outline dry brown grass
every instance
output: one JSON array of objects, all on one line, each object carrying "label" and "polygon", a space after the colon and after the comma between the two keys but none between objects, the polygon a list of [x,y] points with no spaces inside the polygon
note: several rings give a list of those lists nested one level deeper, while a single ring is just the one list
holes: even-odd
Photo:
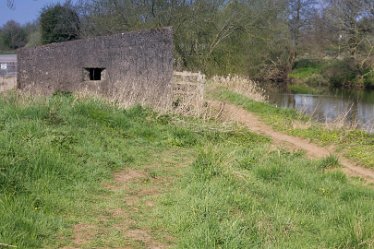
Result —
[{"label": "dry brown grass", "polygon": [[[308,129],[315,123],[319,125],[322,124],[325,129],[330,130],[337,130],[344,129],[348,131],[356,130],[360,128],[360,125],[355,121],[351,120],[350,115],[352,111],[353,105],[343,113],[340,113],[337,117],[332,120],[329,120],[326,118],[320,122],[313,121],[313,117],[318,107],[316,107],[314,112],[309,114],[306,110],[302,110],[298,111],[304,116],[309,117],[308,121],[293,120],[292,123],[292,127],[296,129]],[[374,130],[374,125],[373,123],[373,127],[369,128],[369,132]]]},{"label": "dry brown grass", "polygon": [[265,90],[263,89],[254,81],[244,77],[235,75],[229,75],[225,77],[223,76],[215,76],[210,79],[210,86],[215,87],[224,87],[229,89],[230,90],[243,95],[255,101],[264,102],[268,101],[267,100],[267,96],[265,94]]},{"label": "dry brown grass", "polygon": [[330,121],[325,120],[324,125],[325,128],[330,130],[343,129],[343,128],[347,130],[354,130],[359,129],[359,125],[357,122],[350,120],[349,116],[352,110],[353,106],[352,104],[349,109],[346,112],[342,113],[339,115],[333,120],[328,120]]},{"label": "dry brown grass", "polygon": [[10,90],[16,88],[17,82],[17,78],[15,77],[4,77],[0,76],[0,92],[2,92]]}]

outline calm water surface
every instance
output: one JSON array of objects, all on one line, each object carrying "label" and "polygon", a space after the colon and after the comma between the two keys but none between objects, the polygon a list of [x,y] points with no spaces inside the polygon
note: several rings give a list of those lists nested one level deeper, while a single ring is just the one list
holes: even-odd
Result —
[{"label": "calm water surface", "polygon": [[321,122],[330,122],[343,119],[344,118],[346,125],[350,126],[352,125],[374,134],[374,91],[347,91],[341,90],[329,93],[325,95],[294,94],[290,94],[287,90],[275,87],[268,87],[267,91],[266,91],[269,97],[269,102],[283,108],[292,108],[311,116],[315,119]]}]

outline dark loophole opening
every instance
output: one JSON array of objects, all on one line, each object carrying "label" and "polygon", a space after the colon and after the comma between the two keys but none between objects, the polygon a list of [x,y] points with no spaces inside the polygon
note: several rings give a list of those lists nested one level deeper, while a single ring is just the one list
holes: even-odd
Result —
[{"label": "dark loophole opening", "polygon": [[84,68],[84,80],[87,81],[87,80],[92,81],[98,81],[103,80],[104,76],[103,74],[105,70],[105,68]]}]

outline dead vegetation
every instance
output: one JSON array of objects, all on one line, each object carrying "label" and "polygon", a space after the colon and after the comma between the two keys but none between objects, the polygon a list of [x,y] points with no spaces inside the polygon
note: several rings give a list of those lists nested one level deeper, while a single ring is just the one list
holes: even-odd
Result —
[{"label": "dead vegetation", "polygon": [[17,78],[15,77],[4,77],[0,76],[0,92],[2,92],[10,90],[16,88],[17,82]]},{"label": "dead vegetation", "polygon": [[229,75],[225,77],[223,76],[215,76],[210,79],[210,86],[213,87],[223,87],[235,92],[243,95],[255,101],[264,102],[266,102],[268,98],[267,97],[265,93],[265,90],[260,87],[259,86],[256,82],[247,78],[236,75]]}]

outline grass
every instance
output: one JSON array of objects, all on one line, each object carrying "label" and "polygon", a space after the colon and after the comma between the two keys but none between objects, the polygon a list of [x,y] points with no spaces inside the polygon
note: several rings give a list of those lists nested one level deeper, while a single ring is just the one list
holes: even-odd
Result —
[{"label": "grass", "polygon": [[295,64],[293,69],[288,75],[289,79],[293,83],[288,85],[289,90],[293,93],[298,94],[320,94],[326,92],[328,88],[329,84],[328,80],[324,76],[324,71],[326,66],[326,62],[320,61],[316,61],[304,59],[299,61]]},{"label": "grass", "polygon": [[316,74],[321,74],[325,66],[326,62],[318,60],[302,59],[297,61],[293,67],[293,71],[289,73],[289,77],[295,79],[305,80],[310,77]]},{"label": "grass", "polygon": [[[266,103],[256,102],[242,95],[230,91],[226,89],[220,89],[213,93],[213,97],[221,100],[231,102],[259,115],[263,121],[270,125],[276,130],[292,135],[308,139],[321,145],[326,146],[332,145],[337,147],[338,150],[343,152],[347,156],[359,162],[364,166],[370,168],[374,168],[374,154],[372,153],[374,149],[374,135],[360,130],[348,130],[343,128],[339,129],[327,129],[322,125],[315,122],[311,122],[309,118],[299,113],[294,110],[278,108]],[[308,123],[308,125],[294,125],[298,123]]]},{"label": "grass", "polygon": [[15,54],[16,52],[16,50],[0,50],[0,55]]},{"label": "grass", "polygon": [[295,68],[289,75],[290,78],[299,79],[301,80],[306,79],[314,75],[315,74],[320,74],[321,72],[321,68],[318,66],[306,66],[308,67],[303,67]]},{"label": "grass", "polygon": [[[29,99],[12,93],[0,99],[0,243],[14,245],[20,248],[125,248],[148,248],[159,244],[178,248],[374,248],[374,191],[355,179],[349,179],[336,169],[338,162],[333,156],[319,161],[310,161],[301,153],[291,153],[271,146],[268,138],[254,134],[238,127],[171,115],[160,115],[150,110],[139,107],[123,110],[94,99],[80,99],[70,96],[57,95],[51,98]],[[113,179],[113,174],[129,170],[136,171],[142,178],[120,182]],[[278,113],[265,106],[259,105],[269,113]]]}]

